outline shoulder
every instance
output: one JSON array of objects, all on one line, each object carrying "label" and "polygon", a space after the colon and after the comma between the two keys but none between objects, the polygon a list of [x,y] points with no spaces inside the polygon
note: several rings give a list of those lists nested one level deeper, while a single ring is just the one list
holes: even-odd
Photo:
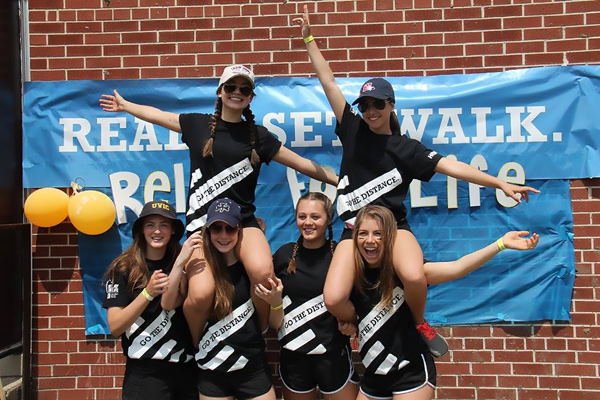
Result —
[{"label": "shoulder", "polygon": [[274,267],[276,273],[281,270],[287,268],[292,255],[295,242],[290,242],[283,245],[274,253],[273,258]]}]

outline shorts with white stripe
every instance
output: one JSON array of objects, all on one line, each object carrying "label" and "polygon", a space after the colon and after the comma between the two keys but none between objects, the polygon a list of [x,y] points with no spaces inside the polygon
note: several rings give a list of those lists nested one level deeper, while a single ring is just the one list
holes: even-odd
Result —
[{"label": "shorts with white stripe", "polygon": [[407,393],[415,391],[427,385],[435,388],[436,384],[436,370],[433,358],[428,352],[417,356],[401,369],[391,372],[386,375],[381,375],[365,372],[360,384],[360,389],[363,394],[372,399],[390,399],[395,395]]}]

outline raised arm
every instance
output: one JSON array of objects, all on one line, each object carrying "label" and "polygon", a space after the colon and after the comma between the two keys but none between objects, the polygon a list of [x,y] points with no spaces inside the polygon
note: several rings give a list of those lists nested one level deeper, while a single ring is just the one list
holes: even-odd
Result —
[{"label": "raised arm", "polygon": [[189,261],[194,251],[202,247],[202,236],[200,231],[198,231],[188,237],[183,246],[173,266],[169,275],[169,285],[166,291],[162,296],[161,301],[162,308],[166,310],[172,310],[182,305],[185,299],[185,294],[181,292],[181,282],[186,280],[184,268]]},{"label": "raised arm", "polygon": [[539,235],[535,233],[529,237],[529,232],[525,231],[509,231],[498,241],[493,242],[481,249],[466,255],[457,260],[449,262],[428,262],[424,264],[424,271],[428,284],[438,284],[461,278],[479,268],[503,250],[502,245],[505,249],[524,250],[531,250],[535,248],[539,241]]},{"label": "raised arm", "polygon": [[338,180],[338,176],[332,172],[310,160],[300,156],[282,145],[279,150],[273,158],[273,160],[291,168],[307,176],[332,185],[337,186]]},{"label": "raised arm", "polygon": [[309,20],[308,8],[304,4],[304,12],[302,17],[294,18],[292,21],[302,27],[302,35],[306,45],[310,60],[317,76],[324,90],[331,107],[337,119],[338,123],[341,123],[344,109],[346,104],[346,100],[336,82],[332,71],[328,63],[322,55],[315,40],[312,36]]},{"label": "raised arm", "polygon": [[507,195],[519,203],[521,202],[521,197],[524,197],[527,203],[529,200],[529,192],[536,193],[540,193],[540,191],[531,187],[511,184],[479,170],[463,162],[452,160],[443,156],[436,166],[435,171],[446,175],[483,186],[500,189]]},{"label": "raised arm", "polygon": [[179,114],[163,111],[157,108],[149,106],[141,105],[127,101],[115,89],[112,95],[103,94],[99,101],[100,107],[107,112],[126,112],[144,121],[159,125],[170,130],[181,133],[181,127],[179,121]]},{"label": "raised arm", "polygon": [[153,271],[153,273],[145,289],[146,292],[149,297],[141,293],[130,303],[125,307],[110,307],[107,311],[107,320],[109,328],[114,337],[118,337],[126,331],[137,320],[148,305],[152,300],[152,298],[160,295],[168,284],[168,276],[160,270]]}]

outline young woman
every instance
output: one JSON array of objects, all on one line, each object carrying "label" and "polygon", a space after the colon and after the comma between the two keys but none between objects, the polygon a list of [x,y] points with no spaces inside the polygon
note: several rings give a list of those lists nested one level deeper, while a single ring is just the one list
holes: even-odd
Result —
[{"label": "young woman", "polygon": [[[405,302],[402,282],[397,277],[393,264],[393,249],[397,233],[396,222],[392,212],[383,207],[368,205],[361,209],[356,219],[356,224],[353,234],[355,269],[351,274],[354,281],[354,290],[345,302],[346,312],[356,314],[358,322],[357,333],[361,358],[366,370],[361,383],[361,392],[357,399],[429,400],[433,397],[436,380],[435,364],[413,323],[413,317]],[[524,250],[535,248],[540,238],[537,233],[526,239],[527,232],[508,232],[502,238],[479,250],[452,262],[427,262],[424,266],[428,283],[440,283],[461,277],[481,266],[505,248]]]},{"label": "young woman", "polygon": [[[266,345],[261,334],[267,325],[260,326],[250,294],[251,284],[248,275],[234,250],[241,237],[242,225],[242,211],[239,205],[229,198],[216,199],[207,209],[207,221],[202,231],[204,252],[208,266],[198,274],[203,278],[210,278],[215,284],[215,294],[210,305],[211,312],[206,326],[202,334],[195,357],[197,364],[202,370],[199,376],[198,386],[201,400],[218,399],[246,399],[275,400],[275,395],[264,351]],[[282,318],[282,289],[281,282],[276,279],[269,282],[272,287],[265,299],[274,311],[271,313],[273,318]]]},{"label": "young woman", "polygon": [[[279,248],[273,257],[276,275],[283,283],[283,305],[284,311],[283,322],[279,324],[278,338],[281,346],[279,368],[285,400],[317,400],[317,387],[325,399],[334,400],[355,399],[358,391],[358,376],[353,366],[349,338],[339,332],[337,319],[326,310],[323,300],[323,288],[335,246],[332,229],[333,207],[331,200],[322,193],[310,192],[301,197],[296,206],[296,221],[300,236],[297,241],[286,244]],[[325,239],[328,231],[329,239]]]},{"label": "young woman", "polygon": [[[181,307],[168,311],[161,308],[161,296],[169,285],[168,274],[174,264],[181,261],[178,257],[180,248],[179,242],[184,232],[184,225],[176,216],[174,209],[167,202],[150,202],[145,204],[138,219],[134,222],[132,232],[133,242],[129,248],[112,262],[106,273],[106,296],[103,306],[108,309],[107,314],[109,329],[114,336],[121,336],[123,351],[127,360],[122,394],[124,400],[147,399],[197,400],[197,369],[193,359],[194,352],[190,335]],[[185,249],[189,248],[191,239],[184,244]]]},{"label": "young woman", "polygon": [[393,111],[395,104],[394,92],[390,83],[381,78],[370,79],[362,86],[359,97],[352,104],[357,104],[362,117],[354,111],[335,82],[334,76],[311,34],[307,6],[302,17],[293,20],[302,27],[302,34],[314,69],[337,119],[336,132],[343,146],[343,151],[338,189],[337,212],[347,225],[336,250],[329,273],[334,279],[328,280],[332,285],[326,284],[324,292],[326,306],[339,320],[346,320],[350,317],[344,314],[339,302],[350,293],[352,286],[347,271],[352,265],[353,247],[350,239],[358,210],[368,204],[376,204],[389,208],[394,214],[398,222],[396,240],[393,249],[394,266],[404,285],[405,296],[422,336],[435,356],[441,356],[448,350],[446,342],[423,320],[427,292],[422,260],[422,251],[406,220],[406,210],[403,202],[412,179],[427,181],[437,172],[484,186],[501,189],[504,193],[519,202],[522,195],[528,201],[528,192],[539,192],[532,188],[513,185],[482,172],[464,163],[445,158],[437,153],[426,148],[420,142],[401,135],[397,117]]},{"label": "young woman", "polygon": [[[201,229],[206,222],[206,211],[212,200],[227,197],[238,203],[242,209],[242,232],[237,252],[247,271],[253,284],[262,283],[267,286],[267,279],[273,276],[272,258],[269,245],[255,218],[254,196],[261,164],[274,160],[322,182],[337,184],[337,176],[289,150],[263,127],[255,124],[254,117],[249,105],[255,96],[254,76],[251,70],[241,64],[225,67],[219,82],[214,114],[189,113],[181,115],[126,101],[116,90],[113,95],[102,95],[100,106],[107,112],[125,111],[138,118],[182,133],[182,139],[190,149],[191,174],[187,213],[187,231],[191,233]],[[189,292],[184,304],[184,311],[196,343],[209,311],[206,307],[214,295],[214,281],[197,279],[199,270],[191,267],[187,274],[189,281]],[[259,312],[265,319],[269,308],[260,307]],[[201,254],[195,254],[191,260],[202,259]]]}]

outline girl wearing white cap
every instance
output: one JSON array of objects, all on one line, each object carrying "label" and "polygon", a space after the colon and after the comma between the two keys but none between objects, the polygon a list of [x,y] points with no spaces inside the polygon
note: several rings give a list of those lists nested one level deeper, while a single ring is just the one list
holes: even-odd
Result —
[{"label": "girl wearing white cap", "polygon": [[[346,312],[357,319],[357,334],[362,362],[365,368],[357,400],[380,399],[395,399],[427,400],[433,398],[436,382],[436,371],[434,362],[415,328],[412,315],[403,299],[404,292],[402,283],[395,273],[392,258],[397,226],[393,213],[383,206],[367,205],[358,212],[353,237],[355,265],[349,274],[354,284],[353,290],[345,299]],[[512,231],[485,247],[451,262],[426,262],[424,268],[428,284],[437,284],[460,278],[480,267],[504,249],[529,250],[535,248],[540,238],[536,233],[527,239],[528,232]]]},{"label": "girl wearing white cap", "polygon": [[[231,198],[241,206],[243,227],[237,251],[253,283],[267,284],[267,278],[274,275],[270,247],[254,216],[254,196],[261,164],[274,160],[322,182],[337,184],[337,176],[314,163],[292,152],[263,127],[255,124],[250,104],[254,97],[254,76],[251,70],[242,65],[233,65],[225,68],[219,82],[214,114],[189,113],[181,115],[125,101],[115,90],[113,95],[102,95],[100,105],[107,112],[125,111],[143,120],[160,125],[171,130],[182,133],[182,139],[190,149],[191,173],[186,228],[189,233],[199,230],[206,222],[206,210],[211,201],[225,197]],[[187,273],[189,281],[189,292],[183,308],[193,336],[197,342],[209,310],[205,308],[214,293],[214,282],[197,278],[198,269],[190,267]],[[265,319],[269,310],[263,306],[258,313]],[[202,258],[200,253],[192,259]]]},{"label": "girl wearing white cap", "polygon": [[324,291],[325,301],[329,310],[341,320],[347,320],[351,317],[344,313],[343,301],[348,297],[352,287],[352,280],[348,271],[355,262],[353,258],[352,230],[358,211],[367,204],[377,204],[388,208],[394,213],[398,226],[393,252],[394,268],[404,285],[405,296],[420,333],[434,356],[441,356],[448,350],[446,342],[424,319],[427,289],[422,260],[422,251],[406,220],[406,209],[403,203],[412,179],[427,181],[437,172],[484,186],[497,188],[520,203],[521,195],[528,201],[528,192],[539,192],[531,187],[513,185],[482,172],[464,163],[443,157],[436,152],[426,148],[419,142],[400,134],[400,128],[394,111],[395,97],[391,84],[382,78],[371,79],[362,86],[359,97],[355,100],[362,117],[347,102],[342,92],[335,82],[334,76],[311,34],[308,12],[305,5],[303,17],[294,19],[302,28],[302,34],[314,69],[337,119],[336,133],[342,143],[343,149],[338,188],[337,212],[346,224],[342,239],[336,249]]},{"label": "girl wearing white cap", "polygon": [[112,262],[106,273],[106,295],[103,305],[107,309],[107,319],[111,333],[115,336],[121,336],[123,351],[127,359],[122,394],[124,400],[158,399],[179,400],[198,400],[196,381],[198,371],[193,360],[193,345],[181,306],[168,311],[161,308],[161,296],[169,285],[169,274],[174,265],[181,264],[192,247],[198,244],[191,238],[187,240],[180,255],[179,241],[184,233],[184,225],[176,216],[175,210],[167,202],[156,201],[145,204],[132,229],[133,242],[130,247]]}]

